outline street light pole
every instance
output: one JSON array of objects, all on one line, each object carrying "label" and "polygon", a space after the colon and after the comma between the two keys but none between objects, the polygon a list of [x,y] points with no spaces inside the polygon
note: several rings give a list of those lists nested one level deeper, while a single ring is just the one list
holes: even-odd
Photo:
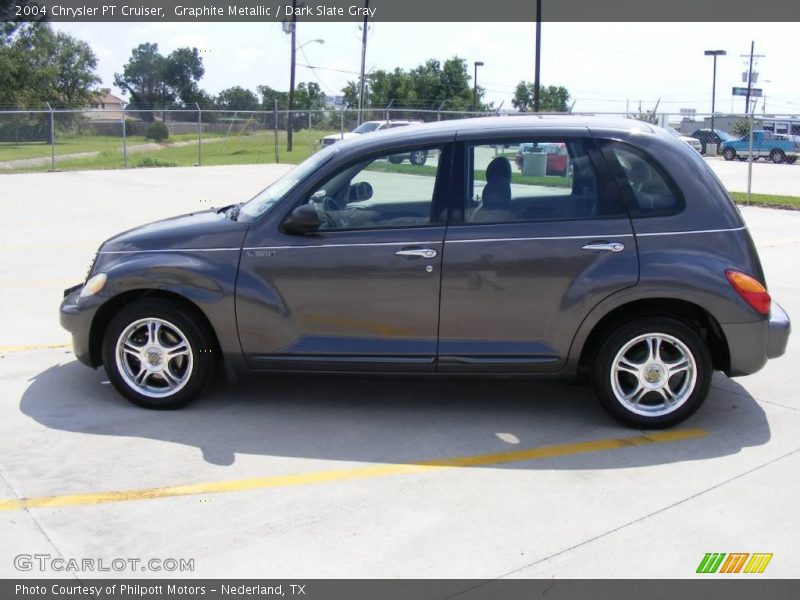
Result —
[{"label": "street light pole", "polygon": [[716,82],[717,57],[726,55],[726,50],[707,50],[703,53],[707,56],[713,56],[713,65],[712,88],[712,104],[711,125],[712,133],[715,129],[715,104]]},{"label": "street light pole", "polygon": [[474,61],[474,68],[473,91],[473,104],[472,109],[474,113],[477,109],[477,70],[479,66],[484,66],[484,62],[480,61]]},{"label": "street light pole", "polygon": [[536,5],[536,24],[535,47],[535,68],[534,91],[534,112],[539,112],[540,108],[540,66],[541,44],[541,32],[542,10],[542,0],[537,0]]},{"label": "street light pole", "polygon": [[753,62],[754,56],[754,41],[751,41],[751,49],[749,59],[749,64],[747,76],[747,84],[746,107],[746,113],[750,114],[750,100],[752,89]]}]

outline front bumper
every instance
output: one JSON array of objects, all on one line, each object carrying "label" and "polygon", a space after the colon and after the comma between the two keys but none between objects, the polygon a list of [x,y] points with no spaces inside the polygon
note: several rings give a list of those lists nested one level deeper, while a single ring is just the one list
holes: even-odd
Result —
[{"label": "front bumper", "polygon": [[64,297],[60,309],[60,323],[62,327],[72,334],[73,352],[78,360],[82,363],[93,368],[99,366],[99,362],[93,359],[91,352],[91,328],[94,317],[102,301],[93,295],[87,298],[79,298],[83,283],[64,290]]}]

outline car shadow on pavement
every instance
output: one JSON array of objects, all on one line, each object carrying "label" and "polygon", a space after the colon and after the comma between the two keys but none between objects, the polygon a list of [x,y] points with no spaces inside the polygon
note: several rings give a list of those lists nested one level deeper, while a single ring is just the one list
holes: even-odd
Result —
[{"label": "car shadow on pavement", "polygon": [[[495,380],[410,379],[397,377],[315,376],[258,376],[230,387],[218,382],[190,406],[179,411],[149,411],[129,404],[108,383],[102,369],[93,372],[73,361],[46,369],[32,379],[21,400],[21,412],[49,429],[92,435],[151,439],[198,448],[206,462],[216,465],[233,465],[237,454],[301,458],[366,463],[408,463],[638,435],[642,432],[620,426],[602,411],[589,388],[546,382]],[[694,439],[490,466],[481,468],[552,469],[622,468],[703,459],[734,454],[746,447],[764,444],[771,438],[765,413],[745,388],[721,374],[716,374],[710,395],[699,412],[677,428],[703,428],[709,435]]]}]

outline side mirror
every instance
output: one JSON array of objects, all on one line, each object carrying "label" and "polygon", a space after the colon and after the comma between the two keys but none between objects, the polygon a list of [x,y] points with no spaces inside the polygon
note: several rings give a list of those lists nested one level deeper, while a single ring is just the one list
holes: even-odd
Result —
[{"label": "side mirror", "polygon": [[299,235],[317,231],[321,225],[321,221],[317,210],[313,204],[305,204],[296,208],[282,224],[282,228],[286,233]]},{"label": "side mirror", "polygon": [[348,202],[355,202],[369,200],[373,195],[373,187],[367,182],[358,182],[350,185]]}]

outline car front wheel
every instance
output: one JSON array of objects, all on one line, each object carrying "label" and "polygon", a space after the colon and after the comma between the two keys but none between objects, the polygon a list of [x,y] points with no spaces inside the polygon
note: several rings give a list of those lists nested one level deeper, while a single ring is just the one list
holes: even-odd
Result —
[{"label": "car front wheel", "polygon": [[412,164],[418,166],[424,165],[427,160],[427,151],[423,150],[418,151],[411,152],[409,160]]},{"label": "car front wheel", "polygon": [[709,350],[703,338],[683,322],[667,317],[639,318],[618,328],[600,346],[593,369],[593,385],[599,401],[606,411],[617,420],[630,426],[646,428],[666,428],[681,422],[694,413],[704,401],[710,387],[713,368]]},{"label": "car front wheel", "polygon": [[725,148],[722,153],[723,157],[726,161],[730,161],[736,158],[736,151],[731,148]]},{"label": "car front wheel", "polygon": [[173,302],[158,300],[142,300],[127,305],[111,319],[103,338],[103,362],[110,381],[119,392],[134,404],[150,409],[174,409],[186,405],[202,391],[213,368],[213,344],[206,327],[191,319],[191,313]]}]

